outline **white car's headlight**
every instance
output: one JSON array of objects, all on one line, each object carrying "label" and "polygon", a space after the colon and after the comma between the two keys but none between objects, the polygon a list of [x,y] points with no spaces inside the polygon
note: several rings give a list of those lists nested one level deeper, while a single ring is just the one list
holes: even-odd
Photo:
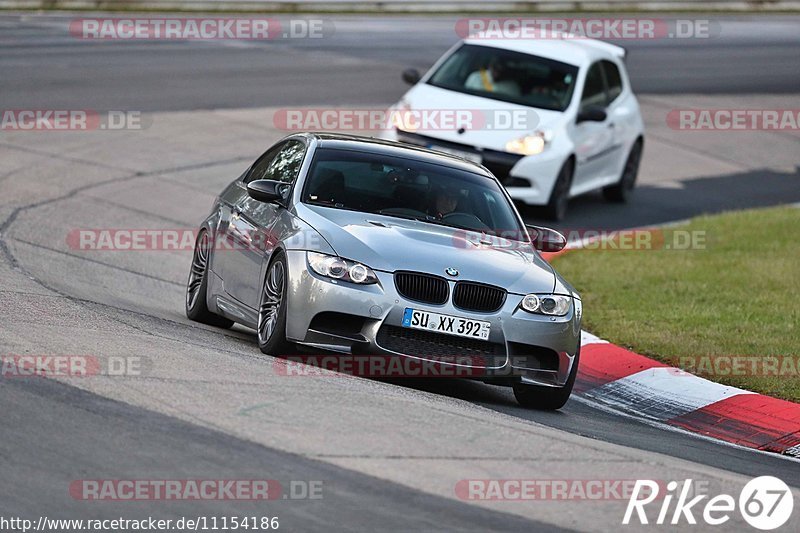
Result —
[{"label": "white car's headlight", "polygon": [[569,311],[572,304],[572,296],[545,294],[547,295],[528,294],[522,299],[521,307],[526,311],[533,313],[555,316],[565,316]]},{"label": "white car's headlight", "polygon": [[412,133],[416,132],[419,128],[416,116],[410,104],[404,100],[402,100],[391,109],[390,110],[391,125],[392,123],[397,130]]},{"label": "white car's headlight", "polygon": [[309,266],[314,272],[322,276],[333,279],[341,280],[364,285],[377,283],[378,279],[374,272],[368,267],[359,263],[343,259],[337,256],[330,255],[313,252],[307,252],[307,258]]},{"label": "white car's headlight", "polygon": [[507,142],[505,146],[507,152],[525,155],[536,155],[542,153],[550,140],[549,135],[541,131],[537,131],[533,133],[517,139],[513,139]]}]

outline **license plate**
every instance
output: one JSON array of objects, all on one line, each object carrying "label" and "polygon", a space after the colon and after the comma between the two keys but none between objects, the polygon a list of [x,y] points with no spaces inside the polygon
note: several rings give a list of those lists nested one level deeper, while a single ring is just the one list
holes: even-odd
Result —
[{"label": "license plate", "polygon": [[442,152],[459,157],[463,158],[470,161],[480,164],[482,163],[482,155],[472,152],[464,151],[436,145],[429,145],[428,148],[434,150]]},{"label": "license plate", "polygon": [[474,320],[465,318],[429,312],[410,308],[405,308],[402,326],[407,328],[424,330],[432,332],[464,337],[487,340],[490,332],[490,322]]}]

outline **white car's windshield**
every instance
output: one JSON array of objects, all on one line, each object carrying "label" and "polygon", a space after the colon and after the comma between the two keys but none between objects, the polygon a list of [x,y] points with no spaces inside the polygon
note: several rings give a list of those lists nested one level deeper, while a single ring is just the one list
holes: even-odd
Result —
[{"label": "white car's windshield", "polygon": [[448,166],[428,163],[413,159],[346,150],[318,149],[315,154],[302,197],[304,203],[422,221],[428,223],[481,232],[519,240],[525,234],[508,200],[495,180]]},{"label": "white car's windshield", "polygon": [[564,63],[531,55],[496,48],[465,44],[448,57],[427,82],[432,85],[455,91],[538,108],[562,111],[568,106],[574,89],[578,68]]}]

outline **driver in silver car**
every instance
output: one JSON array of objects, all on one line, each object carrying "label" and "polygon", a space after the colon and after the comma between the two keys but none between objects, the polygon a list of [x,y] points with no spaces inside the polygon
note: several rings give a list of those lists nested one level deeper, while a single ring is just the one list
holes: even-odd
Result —
[{"label": "driver in silver car", "polygon": [[460,189],[453,187],[441,187],[437,191],[433,205],[428,211],[428,215],[440,220],[446,215],[456,211],[461,194]]}]

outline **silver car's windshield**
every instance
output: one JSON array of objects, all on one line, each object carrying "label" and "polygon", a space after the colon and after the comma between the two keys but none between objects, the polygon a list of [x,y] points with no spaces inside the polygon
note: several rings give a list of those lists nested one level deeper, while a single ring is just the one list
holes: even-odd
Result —
[{"label": "silver car's windshield", "polygon": [[357,151],[326,149],[316,151],[302,197],[303,203],[421,221],[428,223],[504,236],[518,240],[525,234],[509,202],[496,181],[481,175],[442,165],[428,163],[413,159]]},{"label": "silver car's windshield", "polygon": [[562,111],[568,107],[573,93],[578,68],[564,63],[532,55],[490,47],[465,44],[448,57],[427,82],[432,85],[450,90],[543,109]]}]

